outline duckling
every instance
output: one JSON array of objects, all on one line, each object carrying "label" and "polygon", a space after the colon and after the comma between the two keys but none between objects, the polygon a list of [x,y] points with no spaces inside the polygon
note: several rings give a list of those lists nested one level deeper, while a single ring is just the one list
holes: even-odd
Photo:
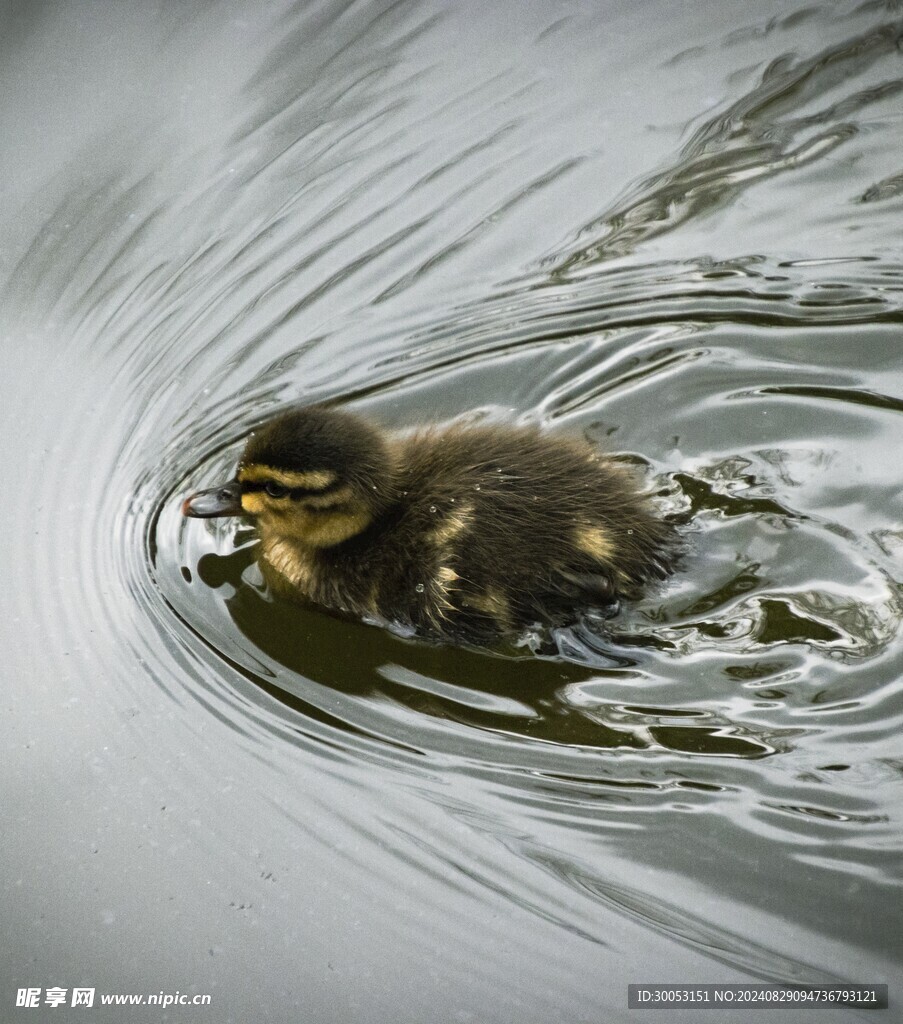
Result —
[{"label": "duckling", "polygon": [[330,406],[317,405],[282,414],[249,435],[234,480],[186,498],[181,509],[186,517],[246,516],[252,519],[260,539],[256,557],[268,586],[276,595],[411,628],[420,636],[487,644],[520,634],[537,623],[552,626],[573,623],[582,610],[614,607],[619,599],[637,597],[645,585],[670,573],[674,529],[660,518],[627,470],[581,440],[544,433],[537,428],[494,425],[427,427],[409,435],[387,433],[362,418]]}]

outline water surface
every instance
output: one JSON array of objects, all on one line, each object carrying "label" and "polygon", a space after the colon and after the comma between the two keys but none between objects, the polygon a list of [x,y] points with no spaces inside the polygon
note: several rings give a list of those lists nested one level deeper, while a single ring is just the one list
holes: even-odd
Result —
[{"label": "water surface", "polygon": [[[641,981],[855,981],[899,985],[903,758],[900,472],[903,162],[903,20],[894,3],[316,3],[259,5],[223,0],[189,5],[8,5],[0,16],[3,219],[0,278],[6,502],[3,634],[5,693],[3,1005],[36,1021],[52,1011],[14,1009],[19,986],[90,985],[99,991],[212,993],[212,1008],[94,1010],[97,1020],[599,1022],[658,1018],[626,1009],[626,984]],[[682,571],[597,633],[579,628],[557,635],[558,655],[443,648],[268,600],[253,567],[252,534],[231,522],[182,520],[177,498],[230,472],[247,430],[284,405],[335,397],[393,427],[468,414],[575,432],[638,462],[666,510],[686,521]],[[824,1024],[868,1015],[829,1009]]]}]

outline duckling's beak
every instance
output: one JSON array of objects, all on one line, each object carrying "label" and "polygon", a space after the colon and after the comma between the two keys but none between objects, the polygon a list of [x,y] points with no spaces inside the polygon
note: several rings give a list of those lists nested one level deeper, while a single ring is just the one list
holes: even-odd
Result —
[{"label": "duckling's beak", "polygon": [[182,505],[183,516],[197,518],[209,518],[242,515],[244,511],[241,501],[242,487],[239,481],[233,480],[223,485],[199,492],[185,499]]}]

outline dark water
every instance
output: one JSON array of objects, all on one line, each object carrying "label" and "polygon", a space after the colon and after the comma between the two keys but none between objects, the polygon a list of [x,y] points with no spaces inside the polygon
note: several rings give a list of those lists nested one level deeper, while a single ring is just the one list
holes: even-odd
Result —
[{"label": "dark water", "polygon": [[[903,10],[898,3],[316,3],[263,5],[227,1],[189,4],[7,4],[0,19],[2,432],[4,472],[3,1020],[602,1022],[661,1019],[625,1008],[629,981],[886,981],[899,1005],[903,826],[901,415],[903,411]],[[247,429],[284,404],[336,396],[394,426],[474,412],[566,428],[639,460],[670,511],[690,513],[684,568],[667,586],[613,620],[605,640],[577,630],[558,636],[561,657],[502,656],[432,646],[268,601],[257,583],[247,530],[179,518],[177,497],[229,471]],[[54,985],[117,993],[212,993],[208,1009],[16,1009],[17,988]],[[820,1022],[878,1019],[854,1010],[826,1010]],[[788,1020],[757,1010],[722,1019]]]}]

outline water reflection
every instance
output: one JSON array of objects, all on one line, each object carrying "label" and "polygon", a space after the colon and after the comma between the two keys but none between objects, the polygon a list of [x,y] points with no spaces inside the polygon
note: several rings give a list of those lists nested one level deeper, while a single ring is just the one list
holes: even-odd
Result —
[{"label": "water reflection", "polygon": [[[685,223],[737,202],[741,194],[761,180],[830,158],[838,148],[855,139],[865,126],[864,118],[889,117],[903,89],[903,77],[880,77],[892,73],[903,33],[903,21],[892,20],[802,58],[786,53],[767,64],[758,83],[741,98],[694,128],[689,142],[675,155],[673,165],[634,185],[626,196],[580,230],[577,242],[554,256],[554,268],[558,273],[627,254],[656,235],[678,229]],[[865,189],[863,202],[896,196],[899,174]],[[768,33],[800,25],[800,11],[768,23]],[[729,47],[749,37],[743,30],[729,34],[721,44]]]}]

